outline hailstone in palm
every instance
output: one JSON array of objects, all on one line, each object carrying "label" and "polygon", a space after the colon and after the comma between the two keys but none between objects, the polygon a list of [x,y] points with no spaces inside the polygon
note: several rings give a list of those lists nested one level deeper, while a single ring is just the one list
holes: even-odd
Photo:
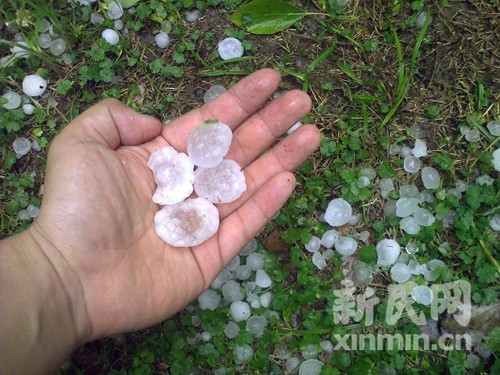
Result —
[{"label": "hailstone in palm", "polygon": [[213,168],[219,164],[227,153],[231,144],[232,138],[232,132],[229,126],[219,121],[204,123],[193,132],[188,139],[187,152],[194,164],[200,167],[209,168]]}]

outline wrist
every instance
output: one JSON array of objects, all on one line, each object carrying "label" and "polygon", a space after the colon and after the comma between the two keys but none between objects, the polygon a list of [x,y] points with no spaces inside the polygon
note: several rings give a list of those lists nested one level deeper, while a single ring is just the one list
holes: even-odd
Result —
[{"label": "wrist", "polygon": [[6,364],[8,370],[15,373],[51,372],[70,355],[73,350],[87,341],[91,334],[84,303],[83,289],[77,275],[66,260],[34,224],[26,231],[0,242],[0,298],[2,302],[0,309],[0,363]]}]

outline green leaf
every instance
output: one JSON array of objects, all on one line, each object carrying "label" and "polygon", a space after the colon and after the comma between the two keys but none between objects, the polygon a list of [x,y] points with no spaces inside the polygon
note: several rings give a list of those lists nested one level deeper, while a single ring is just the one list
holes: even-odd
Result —
[{"label": "green leaf", "polygon": [[282,0],[255,0],[240,7],[229,19],[238,26],[243,28],[249,32],[255,34],[273,34],[285,29],[292,25],[306,15],[304,11]]},{"label": "green leaf", "polygon": [[358,254],[358,256],[359,260],[366,263],[370,265],[375,265],[377,258],[376,249],[374,245],[364,245],[360,250]]},{"label": "green leaf", "polygon": [[123,8],[129,8],[135,5],[140,0],[108,0],[105,2],[109,4],[114,1],[115,1],[119,4],[122,5]]}]

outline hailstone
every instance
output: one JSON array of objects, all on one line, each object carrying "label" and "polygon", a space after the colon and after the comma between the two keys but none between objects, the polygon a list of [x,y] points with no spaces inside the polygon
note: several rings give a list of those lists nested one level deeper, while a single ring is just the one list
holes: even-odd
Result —
[{"label": "hailstone", "polygon": [[116,45],[119,41],[119,36],[117,32],[115,30],[111,29],[105,29],[102,33],[102,37],[105,39],[108,44],[112,46]]},{"label": "hailstone", "polygon": [[159,32],[155,37],[155,41],[158,47],[161,48],[167,48],[170,43],[170,38],[168,34],[164,32]]},{"label": "hailstone", "polygon": [[226,159],[221,162],[216,166],[212,168],[199,168],[195,171],[194,190],[197,195],[206,199],[213,203],[228,203],[233,201],[240,197],[242,193],[246,190],[245,176],[239,164],[235,161]]},{"label": "hailstone", "polygon": [[36,97],[40,96],[44,94],[47,88],[47,81],[38,75],[28,75],[23,79],[22,86],[23,92],[27,95],[31,97]]},{"label": "hailstone", "polygon": [[193,132],[188,139],[187,152],[194,164],[200,167],[208,168],[212,168],[216,166],[221,162],[228,151],[232,140],[232,132],[229,126],[219,121],[204,123]]},{"label": "hailstone", "polygon": [[219,225],[219,213],[217,209],[213,204],[202,198],[194,198],[183,201],[174,205],[167,205],[157,212],[154,219],[156,231],[160,238],[168,244],[177,247],[188,247],[198,245],[210,238],[217,232]]},{"label": "hailstone", "polygon": [[218,50],[220,57],[224,60],[226,60],[243,56],[244,50],[242,44],[237,38],[230,37],[221,41],[218,46]]},{"label": "hailstone", "polygon": [[187,197],[193,192],[194,172],[194,166],[192,162],[186,154],[180,153],[170,146],[166,146],[156,150],[150,157],[148,162],[148,166],[153,172],[155,181],[158,187],[153,196],[153,202],[160,204],[175,204],[180,202]]}]

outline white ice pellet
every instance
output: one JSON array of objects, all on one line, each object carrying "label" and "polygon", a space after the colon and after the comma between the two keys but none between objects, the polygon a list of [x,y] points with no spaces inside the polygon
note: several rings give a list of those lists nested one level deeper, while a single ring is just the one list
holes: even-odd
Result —
[{"label": "white ice pellet", "polygon": [[414,243],[409,241],[405,247],[406,252],[410,255],[414,254],[418,252],[418,246]]},{"label": "white ice pellet", "polygon": [[236,301],[231,303],[230,307],[230,311],[231,315],[235,321],[239,322],[240,321],[245,321],[249,318],[251,314],[250,307],[247,302],[240,301]]},{"label": "white ice pellet", "polygon": [[164,206],[161,210],[157,212],[154,218],[156,232],[160,238],[170,245],[178,247],[189,247],[198,245],[211,237],[217,232],[219,225],[219,212],[213,204],[202,198],[196,198],[183,201],[174,205]]},{"label": "white ice pellet", "polygon": [[397,215],[396,214],[397,209],[396,205],[396,201],[392,200],[393,199],[388,199],[384,205],[383,209],[384,215],[385,217],[389,217]]},{"label": "white ice pellet", "polygon": [[226,265],[225,269],[226,269],[231,272],[232,272],[236,271],[239,266],[240,266],[241,260],[239,255],[237,255]]},{"label": "white ice pellet", "polygon": [[40,47],[44,49],[46,49],[50,47],[52,41],[50,35],[46,34],[40,34],[38,38],[38,42]]},{"label": "white ice pellet", "polygon": [[191,133],[188,140],[187,151],[189,156],[196,166],[207,168],[211,168],[216,166],[221,162],[228,151],[233,137],[232,132],[229,126],[219,121],[204,123]]},{"label": "white ice pellet", "polygon": [[230,339],[234,339],[238,334],[240,330],[238,324],[233,321],[229,321],[225,327],[224,329],[224,333],[226,337]]},{"label": "white ice pellet", "polygon": [[370,237],[370,232],[368,231],[363,231],[357,234],[357,239],[362,242],[366,244],[368,241]]},{"label": "white ice pellet", "polygon": [[38,26],[38,30],[40,33],[44,33],[48,31],[51,25],[51,23],[46,19],[42,19],[39,24]]},{"label": "white ice pellet", "polygon": [[419,198],[420,194],[419,190],[418,190],[417,186],[416,186],[412,184],[408,184],[404,185],[400,185],[399,192],[400,198]]},{"label": "white ice pellet", "polygon": [[257,240],[254,238],[252,238],[245,246],[240,252],[240,255],[245,256],[247,256],[257,249]]},{"label": "white ice pellet", "polygon": [[225,269],[223,269],[217,276],[211,284],[211,287],[215,289],[221,289],[222,285],[227,281],[233,278],[233,276],[231,272]]},{"label": "white ice pellet", "polygon": [[90,22],[95,25],[99,25],[103,23],[104,23],[105,19],[101,14],[95,12],[91,14]]},{"label": "white ice pellet", "polygon": [[415,301],[416,302],[425,306],[429,306],[432,302],[434,297],[431,288],[425,285],[417,285],[412,289],[411,294],[412,297]]},{"label": "white ice pellet", "polygon": [[425,227],[430,226],[434,223],[435,219],[435,218],[428,209],[419,207],[417,207],[414,212],[413,215],[414,218],[416,223],[420,225]]},{"label": "white ice pellet", "polygon": [[237,282],[233,280],[229,280],[221,287],[222,294],[225,300],[229,302],[240,301],[244,298],[244,296],[240,288],[240,284]]},{"label": "white ice pellet", "polygon": [[362,215],[360,214],[353,214],[351,217],[350,221],[347,223],[352,226],[356,226],[360,224],[362,217]]},{"label": "white ice pellet", "polygon": [[395,189],[392,179],[388,178],[386,179],[380,179],[378,183],[379,189],[380,189],[382,198],[386,199],[393,190]]},{"label": "white ice pellet", "polygon": [[299,368],[299,375],[320,375],[322,367],[324,366],[324,363],[316,359],[308,359],[301,363],[301,364]]},{"label": "white ice pellet", "polygon": [[332,230],[325,231],[321,238],[320,242],[323,247],[327,248],[332,248],[337,240],[340,238],[340,234],[335,230],[332,229]]},{"label": "white ice pellet", "polygon": [[493,157],[492,163],[495,170],[500,172],[500,148],[497,148],[493,153],[492,155]]},{"label": "white ice pellet", "polygon": [[272,292],[265,292],[259,296],[259,301],[262,307],[267,308],[270,306],[272,299]]},{"label": "white ice pellet", "polygon": [[375,170],[376,169],[370,168],[372,167],[368,167],[366,168],[362,168],[360,171],[360,175],[362,176],[369,177],[367,178],[371,181],[375,178],[377,174]]},{"label": "white ice pellet", "polygon": [[416,139],[414,147],[412,150],[412,155],[418,158],[419,158],[427,156],[427,146],[425,142],[419,139]]},{"label": "white ice pellet", "polygon": [[263,268],[264,266],[264,259],[261,253],[252,252],[254,253],[249,254],[246,259],[246,265],[248,265],[252,271],[256,271]]},{"label": "white ice pellet", "polygon": [[352,207],[348,202],[341,198],[336,198],[329,202],[328,206],[325,213],[324,218],[327,223],[333,227],[337,227],[342,226],[346,224],[350,221],[352,214]]},{"label": "white ice pellet", "polygon": [[23,209],[18,212],[17,220],[22,221],[30,220],[31,218],[26,209]]},{"label": "white ice pellet", "polygon": [[288,348],[286,344],[282,343],[279,343],[275,345],[273,352],[273,356],[278,359],[285,360],[290,358],[291,356],[290,350]]},{"label": "white ice pellet", "polygon": [[19,45],[14,45],[11,49],[11,51],[15,57],[16,58],[24,58],[28,57],[31,53],[31,49],[25,41],[18,41],[17,44]]},{"label": "white ice pellet", "polygon": [[361,176],[357,179],[356,183],[357,187],[362,188],[366,187],[370,185],[370,179],[366,176]]},{"label": "white ice pellet", "polygon": [[47,88],[47,81],[39,75],[28,75],[23,79],[22,86],[23,92],[28,96],[33,97],[37,97],[43,95]]},{"label": "white ice pellet", "polygon": [[414,124],[414,125],[410,127],[410,133],[412,137],[419,139],[425,138],[426,134],[426,132],[420,125],[416,124]]},{"label": "white ice pellet", "polygon": [[321,245],[320,240],[318,237],[314,236],[312,236],[309,242],[305,244],[305,246],[306,250],[313,253],[318,251],[319,250]]},{"label": "white ice pellet", "polygon": [[480,363],[480,358],[474,354],[470,353],[468,353],[466,359],[464,363],[465,367],[469,369],[473,369],[477,367]]},{"label": "white ice pellet", "polygon": [[331,341],[327,340],[320,342],[320,346],[323,351],[324,352],[328,354],[329,354],[333,353],[334,347]]},{"label": "white ice pellet", "polygon": [[61,57],[62,61],[66,64],[68,65],[72,64],[73,60],[73,58],[70,54],[64,53],[63,53]]},{"label": "white ice pellet", "polygon": [[299,358],[297,357],[290,357],[285,363],[285,368],[287,373],[290,374],[295,374],[298,372],[301,362]]},{"label": "white ice pellet", "polygon": [[489,186],[493,185],[493,184],[495,180],[491,177],[488,175],[482,175],[476,178],[476,183],[481,186],[485,185]]},{"label": "white ice pellet", "polygon": [[400,228],[404,231],[409,234],[414,235],[418,234],[421,228],[421,226],[415,221],[414,217],[410,216],[403,218],[400,222]]},{"label": "white ice pellet", "polygon": [[219,306],[221,299],[221,297],[215,290],[209,289],[204,292],[198,297],[198,301],[201,310],[209,310],[214,311]]},{"label": "white ice pellet", "polygon": [[387,239],[383,239],[377,243],[376,249],[377,253],[377,266],[389,266],[393,265],[399,256],[400,252],[400,246],[395,240]]},{"label": "white ice pellet", "polygon": [[34,112],[36,108],[34,105],[27,103],[22,106],[23,112],[27,115],[32,115]]},{"label": "white ice pellet", "polygon": [[252,315],[246,322],[246,330],[255,338],[261,338],[264,333],[267,323],[267,319],[262,316],[258,315]]},{"label": "white ice pellet", "polygon": [[3,104],[3,107],[8,110],[11,110],[16,109],[20,107],[22,101],[21,97],[18,93],[14,92],[6,92],[2,97],[6,99],[7,99],[7,103]]},{"label": "white ice pellet", "polygon": [[287,130],[287,134],[291,134],[301,127],[302,126],[302,122],[300,121],[298,121]]},{"label": "white ice pellet", "polygon": [[357,241],[350,237],[347,237],[343,236],[338,239],[335,243],[335,248],[339,254],[340,254],[345,257],[352,255],[357,249]]},{"label": "white ice pellet", "polygon": [[477,129],[465,128],[467,129],[465,132],[464,136],[467,141],[472,143],[473,142],[478,142],[480,139],[480,133]]},{"label": "white ice pellet", "polygon": [[31,142],[27,139],[23,137],[19,137],[21,138],[16,138],[13,142],[12,146],[16,155],[17,158],[19,158],[27,154],[28,154],[31,149]]},{"label": "white ice pellet", "polygon": [[170,43],[170,38],[168,34],[164,32],[159,32],[155,37],[155,41],[158,47],[163,49],[168,47]]},{"label": "white ice pellet", "polygon": [[199,197],[202,197],[213,203],[229,203],[234,201],[240,197],[247,188],[244,173],[240,165],[233,160],[225,159],[219,163],[214,167],[208,168],[200,167],[195,170],[194,190]]},{"label": "white ice pellet", "polygon": [[107,14],[110,19],[115,20],[116,20],[122,17],[124,12],[123,9],[122,5],[120,4],[116,1],[112,1],[108,6]]},{"label": "white ice pellet", "polygon": [[262,288],[267,288],[271,286],[272,285],[272,281],[269,276],[263,269],[260,269],[256,271],[255,282],[256,285]]},{"label": "white ice pellet", "polygon": [[392,279],[398,283],[403,283],[409,280],[411,276],[411,272],[409,267],[405,264],[401,263],[397,263],[392,266],[390,271],[391,277]]},{"label": "white ice pellet", "polygon": [[494,121],[490,121],[486,126],[491,135],[496,136],[500,136],[500,120],[492,120]]},{"label": "white ice pellet", "polygon": [[34,219],[35,218],[39,215],[40,209],[37,207],[31,204],[29,204],[26,209],[27,213],[31,216],[30,217]]},{"label": "white ice pellet", "polygon": [[211,86],[204,94],[204,98],[203,96],[204,103],[207,103],[216,98],[226,91],[227,91],[225,87],[220,85],[213,85],[215,86]]},{"label": "white ice pellet", "polygon": [[224,60],[226,60],[243,56],[244,50],[242,44],[237,38],[230,37],[221,41],[218,45],[218,50],[220,57]]},{"label": "white ice pellet", "polygon": [[197,21],[200,15],[200,13],[198,10],[194,10],[192,11],[186,12],[186,19],[187,21],[192,23]]},{"label": "white ice pellet", "polygon": [[304,359],[312,359],[317,358],[320,352],[320,348],[315,344],[310,344],[303,348],[301,353]]},{"label": "white ice pellet", "polygon": [[417,198],[401,198],[396,201],[396,216],[403,218],[412,215],[418,207],[419,201]]},{"label": "white ice pellet", "polygon": [[400,154],[401,150],[401,147],[399,145],[395,144],[391,144],[388,151],[390,155],[395,155]]},{"label": "white ice pellet", "polygon": [[[420,29],[422,28],[427,20],[428,14],[426,13],[428,12],[424,10],[420,12],[419,13],[416,18],[415,22],[415,26]],[[429,25],[432,21],[432,18],[429,14],[429,19],[428,23]]]},{"label": "white ice pellet", "polygon": [[405,158],[412,155],[411,150],[411,148],[407,146],[402,146],[400,150],[400,156],[404,158]]},{"label": "white ice pellet", "polygon": [[205,342],[209,342],[212,338],[213,337],[211,333],[207,331],[205,331],[200,334],[200,336],[201,340]]},{"label": "white ice pellet", "polygon": [[423,184],[426,189],[436,189],[439,187],[440,183],[440,177],[439,173],[435,168],[431,167],[424,167],[421,172],[421,176]]},{"label": "white ice pellet", "polygon": [[124,28],[124,24],[122,20],[119,19],[114,21],[114,29],[118,30],[122,30]]},{"label": "white ice pellet", "polygon": [[352,279],[355,286],[363,286],[369,284],[373,279],[373,270],[368,264],[361,261],[357,261],[353,266],[352,273]]},{"label": "white ice pellet", "polygon": [[56,38],[58,39],[53,40],[50,45],[50,49],[51,53],[55,56],[59,56],[63,54],[65,52],[66,48],[66,44],[65,40],[61,38]]},{"label": "white ice pellet", "polygon": [[495,214],[490,220],[489,224],[491,229],[497,232],[499,232],[500,230],[500,214]]},{"label": "white ice pellet", "polygon": [[102,38],[104,38],[107,43],[112,46],[118,44],[119,40],[119,36],[118,34],[115,30],[111,29],[104,29],[102,33]]},{"label": "white ice pellet", "polygon": [[193,192],[193,183],[195,178],[194,171],[194,165],[187,155],[182,153],[178,153],[173,147],[167,146],[155,150],[151,155],[148,161],[148,166],[153,172],[155,181],[158,187],[152,198],[154,202],[162,205],[179,203]]},{"label": "white ice pellet", "polygon": [[233,351],[234,361],[238,364],[245,364],[249,362],[253,358],[253,354],[254,354],[253,348],[246,344],[242,345],[235,345],[233,349]]},{"label": "white ice pellet", "polygon": [[421,160],[414,156],[406,156],[404,160],[404,168],[408,173],[412,173],[413,174],[418,172],[420,168],[421,164]]},{"label": "white ice pellet", "polygon": [[323,254],[318,251],[316,252],[314,252],[312,258],[312,262],[316,267],[317,268],[321,270],[325,268],[327,264]]},{"label": "white ice pellet", "polygon": [[251,275],[252,270],[250,268],[248,265],[241,265],[236,269],[235,273],[236,277],[240,280],[247,280]]}]

